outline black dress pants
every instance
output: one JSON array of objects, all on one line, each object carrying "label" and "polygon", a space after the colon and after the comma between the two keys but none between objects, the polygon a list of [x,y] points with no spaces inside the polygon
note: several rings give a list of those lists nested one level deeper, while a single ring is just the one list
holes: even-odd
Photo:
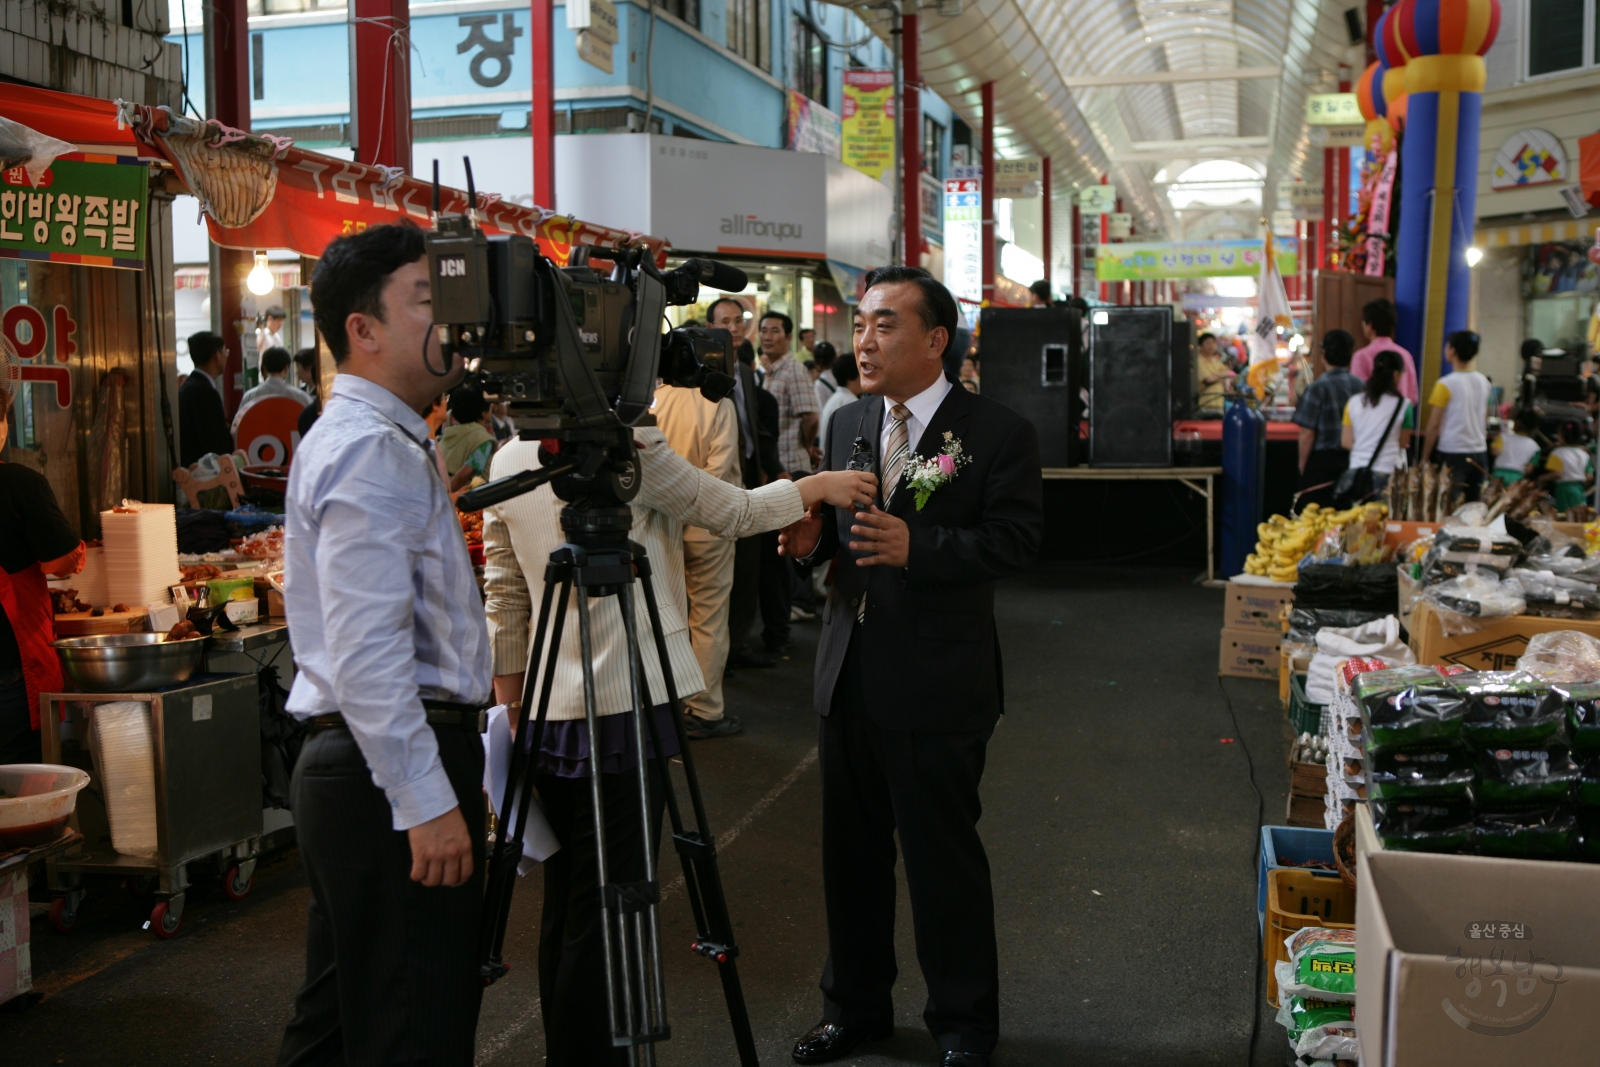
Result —
[{"label": "black dress pants", "polygon": [[746,643],[759,608],[761,573],[761,534],[737,539],[735,546],[734,578],[729,607],[730,655],[746,649]]},{"label": "black dress pants", "polygon": [[478,938],[484,880],[483,746],[478,733],[456,726],[434,726],[442,762],[454,788],[474,846],[472,877],[460,887],[426,887],[410,878],[412,859],[407,833],[393,830],[390,803],[373,781],[361,751],[347,729],[318,730],[305,741],[292,778],[291,794],[299,847],[313,893],[308,912],[306,977],[279,1050],[278,1067],[414,1065],[468,1067],[473,1063],[476,1027],[482,992]]},{"label": "black dress pants", "polygon": [[892,989],[897,976],[894,942],[896,833],[904,856],[918,960],[929,992],[923,1018],[942,1051],[992,1052],[999,1036],[998,969],[990,869],[976,825],[982,813],[978,791],[991,729],[952,733],[884,729],[873,723],[861,698],[859,637],[851,640],[828,715],[820,719],[819,747],[823,790],[823,872],[829,951],[821,982],[827,1020],[877,1031],[893,1024]]},{"label": "black dress pants", "polygon": [[757,535],[760,548],[760,611],[763,624],[762,639],[767,652],[777,652],[789,643],[791,598],[793,574],[790,560],[778,554],[778,532],[772,531]]},{"label": "black dress pants", "polygon": [[[541,803],[562,848],[544,863],[544,896],[539,953],[540,1002],[545,1031],[547,1067],[627,1067],[627,1049],[611,1046],[606,984],[593,802],[589,779],[540,774],[536,780]],[[655,876],[644,868],[637,769],[600,776],[605,826],[609,877],[612,882],[637,882]],[[652,843],[659,842],[664,803],[653,758],[650,763]]]}]

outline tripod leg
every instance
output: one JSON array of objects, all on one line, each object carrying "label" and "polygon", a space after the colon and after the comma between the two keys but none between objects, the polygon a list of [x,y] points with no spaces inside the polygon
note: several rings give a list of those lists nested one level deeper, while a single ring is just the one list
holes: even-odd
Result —
[{"label": "tripod leg", "polygon": [[[486,958],[480,969],[486,984],[491,984],[509,970],[503,963],[503,944],[508,925],[510,906],[532,798],[534,774],[549,705],[552,681],[561,642],[572,583],[570,564],[553,559],[547,568],[535,640],[530,646],[524,678],[523,705],[525,716],[538,678],[536,670],[554,609],[554,624],[537,716],[530,730],[525,719],[516,736],[504,794],[500,810],[501,816],[495,849],[488,862],[482,941]],[[553,608],[554,594],[559,585],[560,600]]]},{"label": "tripod leg", "polygon": [[618,598],[626,635],[635,712],[634,719],[635,749],[638,755],[637,776],[640,797],[645,878],[652,888],[652,898],[642,913],[636,913],[636,923],[643,924],[640,967],[649,970],[647,986],[650,992],[645,1018],[647,1028],[652,1031],[665,1024],[664,967],[661,953],[654,831],[651,813],[649,778],[644,744],[645,722],[649,720],[652,736],[655,732],[654,709],[648,702],[648,687],[644,678],[635,617],[632,584],[619,588]]},{"label": "tripod leg", "polygon": [[[735,962],[738,951],[723,889],[714,845],[686,732],[679,711],[679,701],[650,570],[642,548],[635,549],[654,641],[673,713],[673,719],[697,827],[693,832],[683,832],[675,819],[675,843],[683,863],[686,883],[699,935],[695,951],[716,961],[742,1067],[759,1067],[759,1060]],[[660,752],[654,719],[651,715],[652,739]],[[664,762],[660,770],[666,778]]]},{"label": "tripod leg", "polygon": [[[591,797],[594,814],[598,882],[601,888],[602,932],[609,1021],[614,1043],[619,1032],[631,1031],[633,1015],[631,986],[625,974],[621,976],[622,1014],[626,1026],[619,1026],[617,959],[614,954],[612,916],[620,916],[616,900],[611,893],[601,783],[591,623],[587,590],[580,584],[577,598],[586,725],[589,744]],[[620,940],[625,938],[625,929],[620,923],[616,932]],[[625,944],[616,947],[622,948],[626,959]]]}]

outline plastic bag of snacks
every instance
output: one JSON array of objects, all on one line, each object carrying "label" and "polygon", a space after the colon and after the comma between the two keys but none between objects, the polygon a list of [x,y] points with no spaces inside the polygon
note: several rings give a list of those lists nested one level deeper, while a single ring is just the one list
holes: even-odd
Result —
[{"label": "plastic bag of snacks", "polygon": [[1450,682],[1466,703],[1460,734],[1468,744],[1493,746],[1535,743],[1549,739],[1560,732],[1565,715],[1565,702],[1562,695],[1543,681],[1526,672],[1476,672],[1454,676]]},{"label": "plastic bag of snacks", "polygon": [[1356,994],[1355,954],[1355,931],[1306,926],[1290,934],[1284,941],[1290,957],[1275,964],[1275,976],[1282,996],[1297,996],[1329,1001],[1353,1002]]},{"label": "plastic bag of snacks", "polygon": [[1600,809],[1600,755],[1590,759],[1581,767],[1579,779],[1573,793],[1573,801],[1582,807]]},{"label": "plastic bag of snacks", "polygon": [[1330,1001],[1286,995],[1276,1017],[1278,1023],[1287,1030],[1290,1043],[1296,1053],[1311,1060],[1354,1059],[1357,1054],[1357,1034],[1353,1003]]},{"label": "plastic bag of snacks", "polygon": [[1474,830],[1472,805],[1467,797],[1421,801],[1371,801],[1370,807],[1376,833],[1385,848],[1390,850],[1452,853],[1464,851],[1472,843]]},{"label": "plastic bag of snacks", "polygon": [[1557,803],[1565,799],[1579,778],[1579,769],[1571,758],[1567,742],[1560,740],[1553,740],[1533,745],[1482,750],[1477,754],[1478,778],[1475,792],[1481,804],[1543,804]]},{"label": "plastic bag of snacks", "polygon": [[1577,839],[1575,853],[1577,858],[1591,862],[1600,862],[1600,808],[1581,809],[1577,814]]},{"label": "plastic bag of snacks", "polygon": [[1454,742],[1459,736],[1466,703],[1441,672],[1434,667],[1415,665],[1362,674],[1354,682],[1353,693],[1360,708],[1366,752],[1370,755],[1385,748]]},{"label": "plastic bag of snacks", "polygon": [[1600,682],[1600,639],[1577,631],[1563,630],[1535,635],[1529,639],[1526,651],[1518,660],[1517,669],[1552,683]]},{"label": "plastic bag of snacks", "polygon": [[1473,632],[1487,624],[1481,620],[1525,614],[1527,609],[1525,590],[1516,578],[1498,579],[1492,571],[1484,574],[1471,574],[1445,580],[1424,589],[1421,597],[1434,608],[1445,636]]},{"label": "plastic bag of snacks", "polygon": [[1570,683],[1557,685],[1556,690],[1565,700],[1568,735],[1574,752],[1585,756],[1600,755],[1600,683]]},{"label": "plastic bag of snacks", "polygon": [[1553,805],[1540,807],[1517,807],[1480,811],[1476,820],[1478,849],[1483,855],[1516,858],[1566,858],[1570,854],[1577,831],[1577,820],[1573,812],[1564,806]]},{"label": "plastic bag of snacks", "polygon": [[1473,763],[1467,750],[1458,744],[1405,750],[1386,750],[1367,759],[1366,780],[1370,797],[1377,799],[1439,799],[1465,797],[1473,779]]}]

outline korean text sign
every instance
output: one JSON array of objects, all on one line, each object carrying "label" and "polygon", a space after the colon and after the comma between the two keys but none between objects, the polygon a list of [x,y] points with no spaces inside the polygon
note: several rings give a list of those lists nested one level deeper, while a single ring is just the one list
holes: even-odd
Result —
[{"label": "korean text sign", "polygon": [[43,260],[94,266],[141,269],[145,266],[148,172],[146,163],[125,157],[77,155],[56,160],[34,187],[20,166],[0,173],[0,257]]},{"label": "korean text sign", "polygon": [[[1141,242],[1098,245],[1096,260],[1096,276],[1099,281],[1147,280],[1260,275],[1265,242],[1258,240],[1165,243]],[[1281,238],[1275,244],[1279,271],[1286,276],[1298,270],[1298,242]]]},{"label": "korean text sign", "polygon": [[842,162],[876,179],[880,179],[884,171],[894,166],[894,76],[892,71],[862,70],[846,70],[843,74],[842,138]]}]

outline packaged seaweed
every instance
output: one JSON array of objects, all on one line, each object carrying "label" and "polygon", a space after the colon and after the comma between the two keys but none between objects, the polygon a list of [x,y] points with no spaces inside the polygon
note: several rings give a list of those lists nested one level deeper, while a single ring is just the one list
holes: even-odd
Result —
[{"label": "packaged seaweed", "polygon": [[1568,735],[1574,752],[1590,755],[1600,755],[1600,683],[1571,683],[1557,686],[1556,690],[1562,695],[1566,704]]},{"label": "packaged seaweed", "polygon": [[1366,778],[1370,797],[1377,799],[1418,799],[1464,797],[1473,780],[1473,767],[1470,753],[1464,746],[1458,744],[1400,750],[1388,749],[1369,758]]},{"label": "packaged seaweed", "polygon": [[1579,810],[1576,815],[1577,825],[1574,854],[1577,858],[1591,862],[1600,862],[1600,808]]},{"label": "packaged seaweed", "polygon": [[1355,952],[1355,931],[1306,926],[1290,934],[1284,941],[1290,957],[1276,964],[1275,975],[1281,995],[1306,997],[1329,1001],[1354,1001],[1356,995]]},{"label": "packaged seaweed", "polygon": [[1370,808],[1376,833],[1385,848],[1390,850],[1452,853],[1466,851],[1472,843],[1474,828],[1470,794],[1466,797],[1423,801],[1398,800],[1394,801],[1371,801]]},{"label": "packaged seaweed", "polygon": [[1499,857],[1559,859],[1568,857],[1577,836],[1577,820],[1573,811],[1562,805],[1498,808],[1478,812],[1476,820],[1477,841],[1480,854]]},{"label": "packaged seaweed", "polygon": [[1465,710],[1461,725],[1462,736],[1470,744],[1492,746],[1513,745],[1546,741],[1561,731],[1565,714],[1565,701],[1562,694],[1531,674],[1513,671],[1465,673],[1451,678],[1450,683],[1464,699]]},{"label": "packaged seaweed", "polygon": [[1480,751],[1477,758],[1478,774],[1475,793],[1481,804],[1524,804],[1553,803],[1565,800],[1579,778],[1579,769],[1572,759],[1565,741],[1550,741],[1537,746],[1507,747]]},{"label": "packaged seaweed", "polygon": [[1600,810],[1600,756],[1590,758],[1582,767],[1577,784],[1573,793],[1573,801],[1582,807]]},{"label": "packaged seaweed", "polygon": [[1424,585],[1431,586],[1453,578],[1469,575],[1485,575],[1495,578],[1502,577],[1510,571],[1522,554],[1522,544],[1510,534],[1492,531],[1486,527],[1451,526],[1440,529],[1421,564],[1421,579]]},{"label": "packaged seaweed", "polygon": [[1311,1060],[1354,1059],[1357,1054],[1357,1032],[1354,1015],[1354,1004],[1286,995],[1276,1017],[1278,1023],[1286,1028],[1291,1046],[1297,1054]]},{"label": "packaged seaweed", "polygon": [[1354,693],[1361,712],[1366,753],[1371,754],[1390,748],[1454,742],[1459,736],[1466,702],[1445,677],[1433,667],[1409,666],[1361,675],[1356,679]]}]

